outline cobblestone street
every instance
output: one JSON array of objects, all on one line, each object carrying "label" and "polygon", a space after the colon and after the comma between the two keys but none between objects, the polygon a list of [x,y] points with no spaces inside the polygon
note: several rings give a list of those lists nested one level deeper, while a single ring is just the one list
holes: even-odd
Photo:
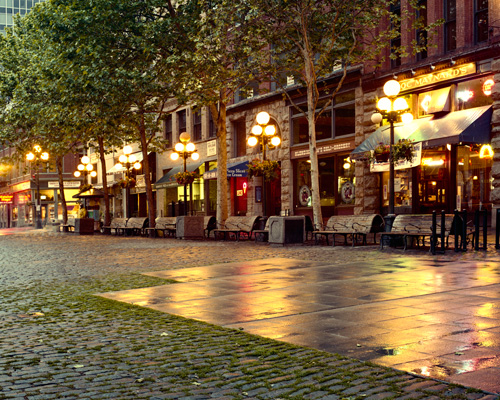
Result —
[{"label": "cobblestone street", "polygon": [[[99,297],[94,294],[169,284],[168,280],[141,274],[147,272],[181,269],[241,261],[283,258],[341,265],[355,262],[364,265],[376,260],[378,264],[394,259],[430,260],[427,252],[391,250],[381,252],[375,247],[352,248],[317,246],[272,246],[263,243],[239,242],[188,241],[107,236],[82,236],[33,230],[3,236],[0,231],[0,283],[2,290],[0,349],[0,399],[308,399],[498,399],[498,395],[476,389],[422,377],[339,355],[252,335],[238,328],[231,329]],[[495,251],[486,252],[448,253],[433,258],[443,262],[478,261],[497,266],[500,259]],[[498,369],[498,360],[492,360],[492,366]]]}]

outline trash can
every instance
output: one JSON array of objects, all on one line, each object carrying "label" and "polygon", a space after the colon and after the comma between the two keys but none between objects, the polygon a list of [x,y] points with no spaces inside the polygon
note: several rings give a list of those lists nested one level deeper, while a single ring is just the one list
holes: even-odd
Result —
[{"label": "trash can", "polygon": [[305,216],[273,216],[269,218],[269,243],[289,244],[296,243],[304,243],[306,237],[305,234]]}]

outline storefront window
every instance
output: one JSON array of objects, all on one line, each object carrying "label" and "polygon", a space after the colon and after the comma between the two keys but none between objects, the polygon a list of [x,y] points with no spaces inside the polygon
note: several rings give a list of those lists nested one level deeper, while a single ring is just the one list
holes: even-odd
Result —
[{"label": "storefront window", "polygon": [[481,208],[485,209],[490,209],[491,205],[490,197],[491,189],[491,176],[492,158],[480,158],[480,146],[458,146],[457,157],[457,208],[464,210],[472,211]]},{"label": "storefront window", "polygon": [[[309,143],[309,137],[308,122],[306,117],[307,107],[304,105],[299,107],[291,106],[292,114],[293,144]],[[332,112],[330,108],[322,112],[316,123],[316,139],[319,140],[328,139],[332,137]],[[321,102],[318,104],[317,113],[325,103],[325,102]]]},{"label": "storefront window", "polygon": [[[394,204],[397,213],[408,213],[411,211],[412,203],[412,178],[411,169],[404,169],[400,170],[395,170],[394,189]],[[387,208],[389,204],[389,172],[384,172],[382,175],[382,205]]]},{"label": "storefront window", "polygon": [[448,162],[449,152],[441,148],[423,150],[421,164],[419,171],[418,187],[421,212],[431,212],[434,210],[440,210],[447,209],[447,200],[449,185],[448,186],[449,179]]},{"label": "storefront window", "polygon": [[456,96],[456,109],[459,110],[468,109],[492,104],[493,100],[491,96],[494,83],[493,75],[460,83],[457,85]]},{"label": "storefront window", "polygon": [[355,178],[354,174],[355,168],[355,164],[350,161],[349,157],[339,157],[338,160],[339,160],[337,169],[338,173],[338,182],[339,204],[353,204],[355,199]]},{"label": "storefront window", "polygon": [[[354,163],[350,162],[348,155],[332,156],[322,157],[318,159],[319,169],[320,203],[325,212],[325,215],[333,215],[334,211],[333,207],[343,205],[353,205],[355,198],[355,188]],[[295,182],[296,204],[299,207],[311,207],[311,187],[310,162],[303,160],[296,162],[296,175]],[[332,209],[328,210],[329,206]]]},{"label": "storefront window", "polygon": [[440,112],[450,111],[450,87],[440,89],[418,94],[418,117]]},{"label": "storefront window", "polygon": [[341,93],[335,97],[334,114],[335,119],[334,134],[335,138],[348,135],[355,135],[355,94],[354,90],[349,92]]}]

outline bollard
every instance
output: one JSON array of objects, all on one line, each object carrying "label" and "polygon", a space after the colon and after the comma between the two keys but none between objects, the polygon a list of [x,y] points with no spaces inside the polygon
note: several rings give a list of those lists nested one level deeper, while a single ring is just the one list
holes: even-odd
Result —
[{"label": "bollard", "polygon": [[[474,247],[476,251],[481,249],[482,250],[487,250],[487,210],[476,210],[474,217]],[[481,214],[483,217],[483,221],[482,225],[483,233],[483,243],[481,247],[479,245],[479,241],[481,225]]]},{"label": "bollard", "polygon": [[431,229],[432,233],[430,241],[430,252],[434,255],[436,254],[436,250],[437,234],[436,230],[437,218],[437,214],[435,210],[432,213],[432,224]]},{"label": "bollard", "polygon": [[459,244],[459,229],[458,227],[460,218],[459,216],[459,212],[456,208],[454,211],[453,229],[454,237],[454,251],[457,252],[461,249],[458,248]]},{"label": "bollard", "polygon": [[445,251],[445,228],[446,230],[445,219],[446,215],[445,214],[445,210],[442,210],[441,213],[441,252],[444,253]]}]

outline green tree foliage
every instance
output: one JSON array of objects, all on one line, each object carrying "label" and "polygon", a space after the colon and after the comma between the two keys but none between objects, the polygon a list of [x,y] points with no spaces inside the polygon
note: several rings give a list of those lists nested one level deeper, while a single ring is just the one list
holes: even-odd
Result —
[{"label": "green tree foliage", "polygon": [[[287,76],[293,76],[296,81],[302,85],[302,90],[307,98],[307,110],[306,117],[308,121],[310,161],[311,160],[312,201],[315,225],[319,227],[322,223],[319,186],[319,171],[318,166],[315,125],[323,110],[328,107],[341,87],[350,68],[354,68],[362,64],[380,62],[383,49],[387,49],[391,38],[398,37],[401,21],[414,21],[414,29],[421,22],[413,17],[418,6],[417,2],[412,0],[402,13],[390,13],[390,4],[396,4],[396,0],[324,0],[320,1],[308,0],[249,0],[259,17],[258,19],[262,24],[260,31],[271,44],[272,63],[270,67],[274,81],[285,88]],[[336,75],[333,86],[327,86],[327,78]],[[327,100],[317,113],[320,97]],[[409,50],[398,48],[393,53],[405,54]],[[296,106],[293,98],[288,99]],[[285,94],[290,93],[284,89]]]}]

